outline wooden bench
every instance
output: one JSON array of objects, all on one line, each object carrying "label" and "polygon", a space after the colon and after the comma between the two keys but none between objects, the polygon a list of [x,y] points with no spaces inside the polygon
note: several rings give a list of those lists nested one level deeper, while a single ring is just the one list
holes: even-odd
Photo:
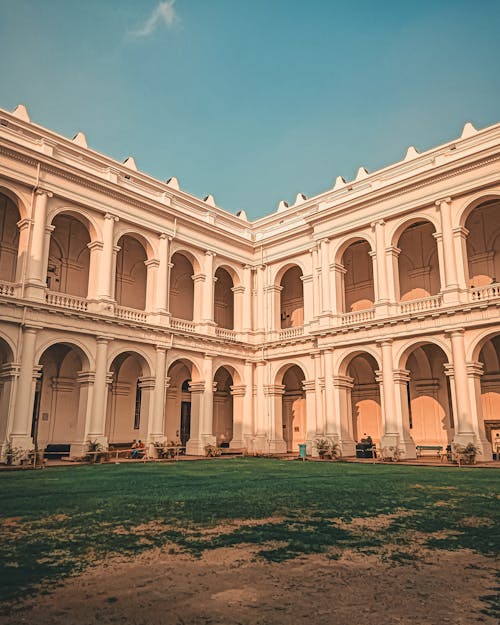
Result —
[{"label": "wooden bench", "polygon": [[441,458],[443,447],[439,445],[416,445],[416,454],[417,458],[418,458],[422,456],[422,452],[426,451],[435,452],[436,456]]}]

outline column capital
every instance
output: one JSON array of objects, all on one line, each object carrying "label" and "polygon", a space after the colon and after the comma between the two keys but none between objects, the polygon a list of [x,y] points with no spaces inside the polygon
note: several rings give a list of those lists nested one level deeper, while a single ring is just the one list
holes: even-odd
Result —
[{"label": "column capital", "polygon": [[116,216],[110,213],[105,213],[104,215],[104,219],[107,220],[109,220],[114,222],[118,222],[119,220],[120,219]]},{"label": "column capital", "polygon": [[242,285],[237,285],[239,286],[231,287],[231,291],[236,294],[245,292],[245,287]]},{"label": "column capital", "polygon": [[53,197],[54,193],[50,191],[45,188],[38,186],[35,191],[36,195],[41,196],[45,195],[48,199],[49,198]]},{"label": "column capital", "polygon": [[106,344],[112,341],[114,339],[110,336],[106,335],[97,335],[96,338],[96,343],[101,344]]},{"label": "column capital", "polygon": [[244,396],[246,393],[246,386],[245,384],[241,384],[239,385],[234,385],[230,386],[230,394],[233,396]]},{"label": "column capital", "polygon": [[197,273],[199,274],[193,274],[191,277],[194,282],[204,282],[206,278],[206,275],[201,273]]},{"label": "column capital", "polygon": [[171,242],[173,237],[170,234],[163,232],[162,231],[159,235],[159,239],[161,240],[165,240],[166,239],[170,242]]},{"label": "column capital", "polygon": [[439,207],[441,207],[442,204],[450,204],[452,200],[453,199],[449,196],[442,198],[435,201],[435,205]]},{"label": "column capital", "polygon": [[302,384],[303,389],[306,394],[308,393],[312,393],[316,391],[316,381],[314,380],[304,380]]},{"label": "column capital", "polygon": [[190,392],[193,393],[197,394],[204,393],[205,389],[205,382],[203,381],[200,381],[196,382],[189,382],[188,387]]},{"label": "column capital", "polygon": [[466,363],[466,367],[468,377],[481,378],[484,373],[484,366],[482,362],[476,361],[470,361]]},{"label": "column capital", "polygon": [[401,252],[401,249],[395,246],[391,246],[393,245],[386,247],[386,251],[385,249],[387,255],[390,255],[396,258],[398,258]]},{"label": "column capital", "polygon": [[347,389],[352,389],[354,385],[354,378],[347,376],[338,375],[332,377],[334,387],[338,388]]},{"label": "column capital", "polygon": [[409,370],[405,369],[394,369],[393,372],[393,378],[395,382],[396,383],[403,384],[407,384],[410,380],[410,376],[411,374]]},{"label": "column capital", "polygon": [[33,224],[33,220],[30,218],[23,218],[16,223],[17,229],[22,230],[28,227],[32,224]]},{"label": "column capital", "polygon": [[81,386],[90,385],[94,384],[95,380],[95,371],[81,371],[77,373],[77,384]]},{"label": "column capital", "polygon": [[280,385],[274,384],[276,385],[264,385],[264,394],[270,396],[279,396],[284,394],[285,392],[285,387],[284,385]]},{"label": "column capital", "polygon": [[462,336],[466,333],[464,328],[450,328],[444,330],[445,334],[449,335],[451,339],[452,338]]},{"label": "column capital", "polygon": [[207,257],[211,257],[213,258],[217,256],[216,252],[210,250],[206,250],[205,252],[205,256]]},{"label": "column capital", "polygon": [[383,218],[371,222],[370,227],[374,230],[378,227],[383,227],[387,224],[386,223]]},{"label": "column capital", "polygon": [[379,347],[389,346],[393,344],[393,339],[391,338],[385,338],[374,341]]},{"label": "column capital", "polygon": [[97,241],[92,241],[87,244],[88,249],[92,251],[93,250],[103,250],[104,246],[103,242],[101,241],[99,241],[95,240]]},{"label": "column capital", "polygon": [[466,240],[469,234],[469,230],[467,228],[459,226],[452,229],[453,235],[458,238],[462,238],[462,239]]},{"label": "column capital", "polygon": [[160,263],[160,260],[155,258],[152,258],[145,261],[144,262],[144,263],[147,268],[152,267],[159,267]]},{"label": "column capital", "polygon": [[167,352],[170,347],[170,345],[159,343],[155,345],[155,348],[156,352]]}]

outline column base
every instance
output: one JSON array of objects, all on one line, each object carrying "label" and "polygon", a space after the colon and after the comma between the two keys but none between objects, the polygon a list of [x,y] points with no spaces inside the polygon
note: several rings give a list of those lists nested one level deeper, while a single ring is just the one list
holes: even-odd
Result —
[{"label": "column base", "polygon": [[47,288],[45,284],[31,283],[27,283],[25,286],[24,295],[25,299],[42,302],[46,302],[46,294]]},{"label": "column base", "polygon": [[247,447],[245,440],[242,438],[240,439],[232,439],[229,444],[229,449],[241,449]]},{"label": "column base", "polygon": [[208,445],[216,445],[216,440],[215,436],[211,435],[204,435],[198,439],[189,439],[186,444],[186,455],[197,456],[206,456],[205,447]]},{"label": "column base", "polygon": [[88,311],[90,312],[108,316],[114,316],[115,304],[114,300],[102,299],[98,300],[94,299],[92,300],[88,300]]},{"label": "column base", "polygon": [[147,313],[147,322],[151,324],[158,325],[165,327],[170,327],[170,313],[163,311],[157,311],[153,312]]},{"label": "column base", "polygon": [[248,446],[252,452],[259,453],[268,453],[268,438],[264,435],[256,435],[249,438],[249,444]]},{"label": "column base", "polygon": [[340,445],[341,455],[343,457],[356,457],[356,444],[354,440],[351,439],[339,440]]},{"label": "column base", "polygon": [[274,440],[269,441],[268,446],[268,453],[277,454],[283,454],[287,453],[287,446],[285,441],[281,439],[281,440],[276,439]]},{"label": "column base", "polygon": [[380,445],[382,449],[386,448],[390,450],[391,447],[396,448],[400,451],[401,459],[416,459],[416,450],[415,445],[412,439],[401,439],[400,435],[396,433],[389,433],[382,436],[381,439]]},{"label": "column base", "polygon": [[208,321],[204,320],[204,321],[196,323],[196,332],[204,334],[212,335],[216,335],[216,328],[218,327],[216,323],[212,321]]},{"label": "column base", "polygon": [[441,292],[443,304],[456,304],[460,303],[461,299],[460,294],[458,287],[451,287],[453,288],[448,288],[442,291]]}]

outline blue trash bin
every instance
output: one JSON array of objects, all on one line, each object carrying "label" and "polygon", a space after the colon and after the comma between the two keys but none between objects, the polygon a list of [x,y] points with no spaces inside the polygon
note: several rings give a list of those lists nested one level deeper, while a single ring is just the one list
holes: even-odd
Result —
[{"label": "blue trash bin", "polygon": [[306,459],[307,451],[307,447],[305,443],[298,445],[299,449],[299,456],[301,460],[305,460]]}]

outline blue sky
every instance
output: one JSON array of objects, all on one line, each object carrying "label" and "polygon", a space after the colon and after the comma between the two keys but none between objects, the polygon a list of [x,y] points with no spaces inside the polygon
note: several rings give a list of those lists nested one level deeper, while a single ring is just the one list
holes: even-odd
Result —
[{"label": "blue sky", "polygon": [[361,164],[371,171],[401,159],[410,143],[422,151],[458,136],[466,120],[480,128],[500,121],[500,4],[497,0],[369,1],[285,0],[84,0],[0,0],[0,107],[11,110],[21,101],[27,106],[33,121],[70,137],[82,129],[91,147],[120,161],[133,154],[140,169],[160,179],[177,176],[183,189],[200,197],[212,192],[218,205],[233,212],[244,208],[251,220],[274,211],[280,198],[292,203],[298,191],[310,196],[331,188],[337,174],[351,180]]}]

